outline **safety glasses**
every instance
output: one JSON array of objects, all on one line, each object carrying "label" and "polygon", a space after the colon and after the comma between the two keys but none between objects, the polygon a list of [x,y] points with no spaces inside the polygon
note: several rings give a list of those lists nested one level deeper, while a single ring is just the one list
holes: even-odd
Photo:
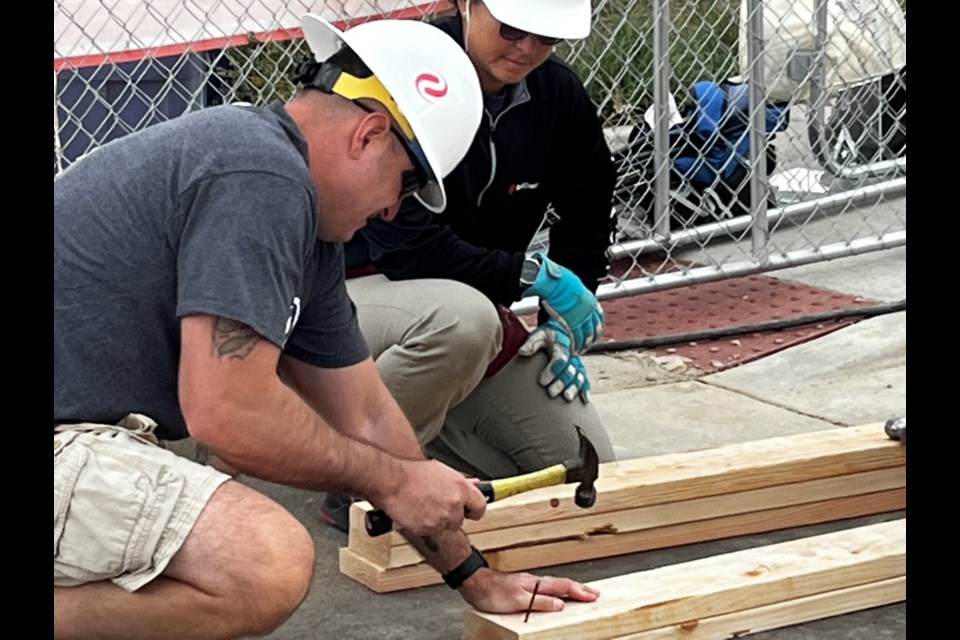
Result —
[{"label": "safety glasses", "polygon": [[[404,199],[415,194],[426,186],[429,181],[421,168],[421,164],[426,162],[425,157],[419,157],[414,148],[410,145],[402,132],[397,127],[393,126],[391,130],[396,137],[413,164],[415,168],[402,171],[401,176],[401,187],[399,199]],[[356,103],[366,110],[366,106],[360,103]]]},{"label": "safety glasses", "polygon": [[539,35],[531,33],[500,22],[499,36],[505,40],[513,42],[522,40],[528,36],[532,36],[540,43],[544,45],[551,46],[555,45],[563,41],[563,38],[558,38]]},{"label": "safety glasses", "polygon": [[415,194],[426,185],[422,184],[415,169],[402,171],[402,184],[399,199],[404,199]]}]

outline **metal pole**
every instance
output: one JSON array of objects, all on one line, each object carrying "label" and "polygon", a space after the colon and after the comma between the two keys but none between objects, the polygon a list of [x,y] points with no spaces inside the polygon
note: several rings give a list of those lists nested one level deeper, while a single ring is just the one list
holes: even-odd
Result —
[{"label": "metal pole", "polygon": [[[873,204],[889,198],[905,195],[907,178],[903,177],[877,184],[849,190],[803,202],[768,210],[768,223],[775,224],[782,219],[787,220],[798,217],[808,217],[811,213],[826,214],[841,211],[850,206]],[[732,237],[752,224],[752,216],[739,216],[727,221],[707,224],[674,233],[670,239],[669,249],[679,248],[693,243],[702,244],[718,237]],[[607,252],[612,260],[665,250],[664,245],[655,239],[642,239],[615,245]]]},{"label": "metal pole", "polygon": [[[906,242],[906,230],[890,232],[879,237],[866,238],[821,246],[814,250],[802,249],[782,254],[772,254],[765,264],[749,261],[732,262],[717,266],[696,267],[680,271],[641,277],[613,284],[602,284],[595,293],[599,300],[607,300],[649,292],[658,291],[723,280],[731,278],[770,272],[785,268],[811,264],[905,246]],[[510,307],[517,315],[527,315],[535,312],[538,308],[537,298],[525,298]]]},{"label": "metal pole", "polygon": [[58,93],[58,81],[56,68],[54,69],[53,76],[54,117],[54,148],[57,165],[57,174],[63,170],[63,152],[59,132]]},{"label": "metal pole", "polygon": [[754,260],[760,263],[766,262],[768,253],[769,231],[767,216],[767,194],[769,190],[766,157],[767,142],[765,116],[766,90],[763,71],[764,31],[762,4],[761,0],[748,0],[748,8],[749,14],[747,48],[749,64],[748,92],[750,117],[748,130],[749,138],[749,165],[751,169],[749,183],[752,221],[751,228],[752,256]]},{"label": "metal pole", "polygon": [[654,91],[654,187],[653,228],[655,233],[665,238],[670,236],[670,213],[671,206],[669,194],[670,171],[669,144],[669,87],[671,72],[669,53],[670,10],[668,0],[653,0],[654,24],[653,34]]}]

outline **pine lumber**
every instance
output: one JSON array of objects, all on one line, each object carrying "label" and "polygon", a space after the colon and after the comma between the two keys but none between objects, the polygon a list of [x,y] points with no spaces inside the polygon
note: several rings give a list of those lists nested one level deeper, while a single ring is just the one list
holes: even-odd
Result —
[{"label": "pine lumber", "polygon": [[[568,602],[562,612],[532,613],[525,624],[523,614],[487,614],[469,608],[464,615],[464,640],[604,640],[627,637],[642,637],[639,633],[669,628],[697,627],[699,620],[711,620],[739,612],[741,616],[760,615],[761,608],[826,594],[841,598],[840,591],[906,577],[906,519],[902,519],[703,558],[592,582],[602,596],[594,603]],[[793,605],[808,619],[830,615],[830,605],[821,610],[816,599]],[[859,600],[855,592],[846,592],[849,607],[875,606],[869,596]]]},{"label": "pine lumber", "polygon": [[[541,540],[543,535],[570,536],[596,530],[636,531],[644,527],[666,526],[683,502],[684,519],[708,518],[717,513],[738,513],[751,504],[759,504],[756,509],[794,504],[803,498],[803,493],[787,498],[805,482],[821,481],[820,494],[809,493],[808,502],[840,496],[826,492],[845,486],[857,494],[890,489],[890,485],[857,488],[857,483],[878,481],[874,471],[899,468],[905,487],[905,449],[886,435],[882,422],[766,439],[703,450],[620,461],[600,465],[597,502],[588,512],[573,505],[573,486],[549,487],[490,504],[481,521],[466,521],[464,528],[478,548],[489,549]],[[421,562],[421,558],[397,531],[374,539],[366,534],[363,523],[365,512],[373,507],[361,501],[351,506],[348,545],[352,552],[383,568],[393,569]],[[747,493],[767,489],[768,495]],[[834,489],[827,489],[832,477]]]},{"label": "pine lumber", "polygon": [[689,522],[622,534],[598,534],[555,542],[495,550],[485,554],[491,565],[502,571],[523,570],[608,557],[778,530],[882,513],[887,513],[905,509],[906,489],[889,491],[745,513],[703,521]]},{"label": "pine lumber", "polygon": [[432,567],[425,563],[404,566],[393,569],[386,569],[377,565],[346,547],[340,547],[339,552],[339,571],[377,593],[387,593],[414,588],[442,584],[442,580],[440,576]]},{"label": "pine lumber", "polygon": [[894,578],[794,599],[763,606],[697,620],[691,620],[669,626],[619,637],[615,640],[726,640],[834,616],[846,614],[869,608],[889,605],[906,600],[906,576]]},{"label": "pine lumber", "polygon": [[[471,534],[471,542],[484,552],[510,547],[576,540],[593,536],[616,535],[768,509],[820,502],[857,495],[862,495],[902,488],[906,485],[906,467],[892,467],[883,469],[708,497],[622,510],[596,513],[592,510],[579,510],[580,516],[547,523],[536,523]],[[367,543],[370,539],[364,531],[352,531],[348,543],[352,550],[381,567],[391,569],[422,562],[422,556],[402,538],[400,543],[392,546]],[[351,543],[360,537],[359,545]]]},{"label": "pine lumber", "polygon": [[[558,564],[606,557],[776,530],[905,509],[906,489],[895,489],[875,493],[758,511],[619,534],[601,532],[568,540],[485,551],[490,566],[501,571],[529,570]],[[347,547],[340,548],[340,571],[378,594],[442,583],[439,575],[425,563],[389,568],[378,565]]]}]

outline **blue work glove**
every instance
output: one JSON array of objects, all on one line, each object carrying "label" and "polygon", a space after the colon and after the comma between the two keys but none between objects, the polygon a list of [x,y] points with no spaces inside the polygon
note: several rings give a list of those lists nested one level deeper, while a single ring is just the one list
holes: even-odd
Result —
[{"label": "blue work glove", "polygon": [[570,338],[562,327],[551,319],[532,331],[527,339],[517,352],[521,355],[528,357],[541,350],[547,352],[549,363],[539,376],[539,383],[546,388],[548,395],[552,398],[561,396],[568,401],[573,401],[578,395],[584,403],[588,403],[590,386],[583,363],[579,357],[571,354]]},{"label": "blue work glove", "polygon": [[[599,337],[603,328],[604,314],[595,296],[572,271],[552,261],[540,252],[525,261],[521,279],[522,283],[526,282],[531,284],[522,294],[526,296],[539,295],[541,305],[547,313],[572,339],[572,354],[584,353]],[[534,269],[537,269],[535,277],[530,278]]]}]

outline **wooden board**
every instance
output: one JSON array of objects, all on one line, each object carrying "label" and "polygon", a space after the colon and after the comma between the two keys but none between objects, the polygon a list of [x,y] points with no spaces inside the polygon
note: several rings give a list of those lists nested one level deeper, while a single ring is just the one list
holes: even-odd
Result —
[{"label": "wooden board", "polygon": [[[484,553],[510,547],[537,545],[582,539],[587,537],[616,535],[720,517],[829,500],[902,488],[906,486],[906,467],[892,467],[879,470],[813,480],[721,495],[623,510],[595,513],[591,510],[580,510],[581,516],[553,522],[530,524],[471,534],[471,542]],[[366,533],[354,531],[348,545],[354,552],[381,567],[392,569],[422,562],[422,556],[405,541],[394,545],[354,544],[358,536],[369,538]]]},{"label": "wooden board", "polygon": [[442,584],[440,576],[434,569],[425,563],[410,565],[393,569],[385,569],[357,554],[347,547],[341,547],[339,551],[339,571],[377,593],[386,593],[420,587]]},{"label": "wooden board", "polygon": [[764,532],[902,510],[906,505],[906,489],[898,489],[890,491],[758,511],[701,521],[689,522],[622,534],[602,534],[550,543],[497,550],[485,554],[491,566],[503,571],[516,571],[595,559]]},{"label": "wooden board", "polygon": [[[711,540],[900,510],[906,507],[906,489],[895,489],[875,493],[752,512],[619,534],[598,532],[594,535],[556,542],[520,546],[484,552],[491,566],[502,571],[528,570],[564,563],[625,554]],[[442,583],[439,575],[425,563],[389,568],[378,565],[345,546],[340,549],[340,571],[376,592],[382,593]]]},{"label": "wooden board", "polygon": [[615,640],[728,640],[766,631],[870,608],[906,601],[906,576],[895,578],[817,594],[712,617],[686,621],[678,624],[619,637]]},{"label": "wooden board", "polygon": [[[464,529],[478,547],[513,543],[504,540],[505,530],[513,530],[515,536],[529,536],[535,530],[553,530],[554,524],[586,517],[596,518],[598,529],[609,524],[601,514],[654,506],[897,467],[905,468],[905,449],[886,435],[881,422],[773,438],[697,451],[648,457],[603,464],[596,485],[598,493],[596,504],[588,512],[574,505],[573,486],[550,487],[515,496],[489,505],[485,516],[479,521],[466,521]],[[348,546],[353,552],[382,567],[393,568],[420,562],[421,558],[398,532],[371,539],[364,530],[364,513],[372,508],[369,503],[359,502],[351,506]],[[495,531],[498,542],[483,542],[482,533]]]},{"label": "wooden board", "polygon": [[526,624],[523,614],[498,615],[465,610],[464,640],[605,640],[721,616],[906,576],[906,520],[892,521],[715,556],[592,582],[602,595],[595,603],[568,602],[562,612],[532,613]]}]

